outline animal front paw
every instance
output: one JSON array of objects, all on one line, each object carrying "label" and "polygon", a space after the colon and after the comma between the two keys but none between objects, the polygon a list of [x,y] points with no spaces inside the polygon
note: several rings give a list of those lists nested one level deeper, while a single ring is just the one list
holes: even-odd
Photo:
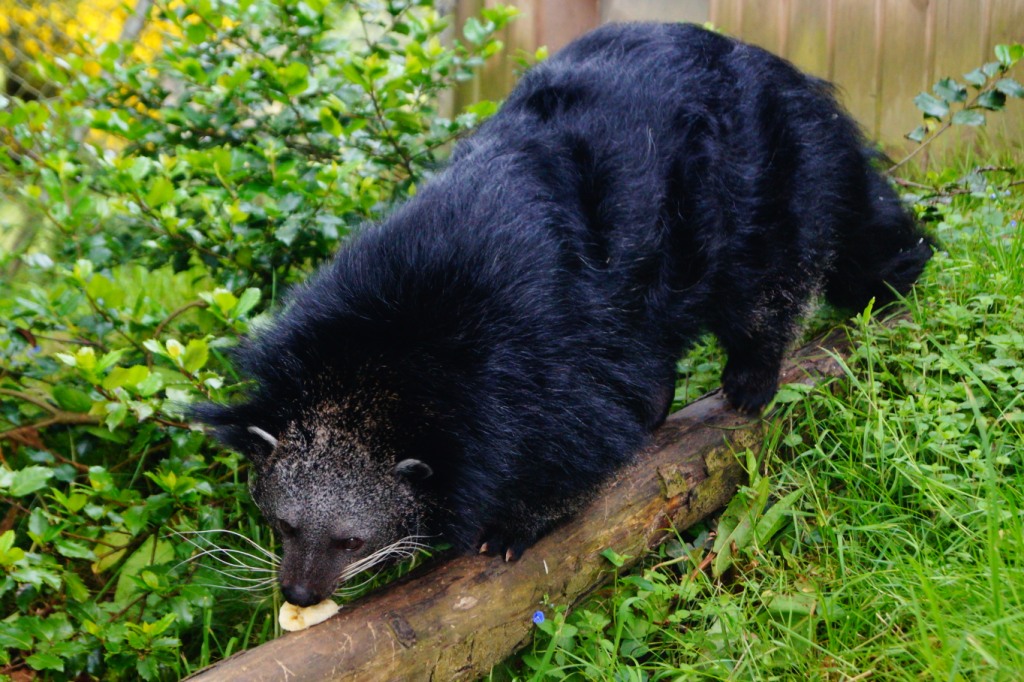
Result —
[{"label": "animal front paw", "polygon": [[503,557],[505,562],[510,562],[518,560],[523,554],[530,543],[517,539],[510,538],[499,532],[485,533],[479,548],[479,553],[491,556],[496,556]]},{"label": "animal front paw", "polygon": [[774,397],[778,388],[779,365],[774,364],[767,366],[734,362],[731,358],[727,363],[722,375],[723,390],[730,404],[737,410],[752,414],[758,414]]}]

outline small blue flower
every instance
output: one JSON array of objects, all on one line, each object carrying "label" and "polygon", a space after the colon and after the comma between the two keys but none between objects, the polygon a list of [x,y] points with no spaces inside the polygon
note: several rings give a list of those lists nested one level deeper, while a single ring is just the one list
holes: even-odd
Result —
[{"label": "small blue flower", "polygon": [[1017,227],[1018,223],[1019,222],[1015,219],[1010,221],[1010,227]]},{"label": "small blue flower", "polygon": [[990,199],[996,199],[997,197],[998,196],[994,193],[993,193],[991,194],[990,195]]},{"label": "small blue flower", "polygon": [[545,616],[543,611],[537,611],[533,614],[532,619],[533,623],[539,625],[545,621]]}]

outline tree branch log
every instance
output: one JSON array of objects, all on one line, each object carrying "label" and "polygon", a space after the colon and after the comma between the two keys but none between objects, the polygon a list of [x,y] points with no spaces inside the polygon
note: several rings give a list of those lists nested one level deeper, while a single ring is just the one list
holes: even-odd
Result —
[{"label": "tree branch log", "polygon": [[[528,641],[533,627],[531,617],[545,603],[574,604],[610,578],[609,563],[599,554],[608,547],[627,557],[626,569],[663,541],[672,528],[686,529],[726,505],[747,475],[733,452],[760,448],[765,421],[731,411],[717,391],[673,414],[633,464],[619,472],[583,512],[542,539],[513,564],[485,556],[461,557],[429,566],[376,593],[343,608],[339,614],[311,629],[289,634],[215,664],[191,678],[198,682],[281,680],[475,680]],[[797,351],[783,372],[782,382],[811,384],[843,372],[833,354],[846,351],[846,333],[836,332]]]}]

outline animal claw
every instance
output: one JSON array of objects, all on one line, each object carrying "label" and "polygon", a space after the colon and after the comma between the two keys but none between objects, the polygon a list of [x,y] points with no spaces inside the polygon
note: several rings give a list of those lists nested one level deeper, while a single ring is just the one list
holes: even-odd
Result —
[{"label": "animal claw", "polygon": [[508,562],[514,561],[518,558],[512,548],[508,548],[505,554],[505,561]]},{"label": "animal claw", "polygon": [[486,554],[490,551],[489,544],[490,543],[484,542],[481,546],[479,552],[481,554]]}]

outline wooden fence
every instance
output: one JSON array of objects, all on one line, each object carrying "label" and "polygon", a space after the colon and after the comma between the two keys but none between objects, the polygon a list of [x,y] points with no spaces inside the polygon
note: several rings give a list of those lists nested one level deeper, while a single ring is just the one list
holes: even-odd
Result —
[{"label": "wooden fence", "polygon": [[[553,52],[578,35],[605,22],[647,20],[712,22],[718,29],[786,57],[805,70],[838,83],[844,103],[870,136],[883,142],[894,153],[907,144],[902,137],[920,122],[920,113],[912,103],[914,96],[945,75],[957,77],[992,59],[994,44],[1024,40],[1024,0],[503,0],[520,8],[520,17],[507,29],[505,61],[491,65],[486,73],[459,92],[458,99],[500,98],[515,84],[517,50],[530,53],[543,44]],[[1024,145],[1024,102],[1011,101],[1005,113],[992,116],[987,136],[1003,145]],[[496,0],[459,0],[456,11],[460,22]]]}]

